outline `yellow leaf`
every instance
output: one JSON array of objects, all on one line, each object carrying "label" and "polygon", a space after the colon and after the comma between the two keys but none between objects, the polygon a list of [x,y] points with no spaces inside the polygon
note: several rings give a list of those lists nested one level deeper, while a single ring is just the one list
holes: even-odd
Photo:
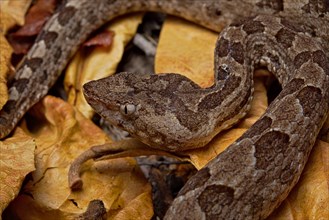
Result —
[{"label": "yellow leaf", "polygon": [[116,72],[116,69],[122,57],[125,46],[133,37],[142,18],[142,14],[133,14],[113,21],[108,25],[106,26],[106,30],[113,31],[115,34],[113,43],[110,48],[102,47],[95,47],[91,52],[86,54],[84,49],[81,49],[74,57],[67,68],[65,80],[65,88],[68,93],[68,102],[76,106],[85,116],[90,118],[92,116],[93,112],[92,108],[87,104],[81,91],[81,86],[88,81],[105,77],[111,75]]},{"label": "yellow leaf", "polygon": [[28,9],[31,4],[32,0],[18,0],[20,1],[14,0],[7,0],[5,1],[0,1],[0,30],[5,34],[11,28],[17,25],[23,25],[25,20],[25,15]]},{"label": "yellow leaf", "polygon": [[[9,207],[9,213],[13,214],[23,219],[72,219],[85,212],[90,201],[95,199],[102,200],[107,210],[109,219],[124,215],[134,215],[140,219],[150,219],[153,214],[152,206],[150,202],[151,188],[136,164],[135,160],[131,158],[126,158],[97,162],[90,161],[84,164],[82,171],[82,177],[84,181],[84,186],[83,191],[73,192],[69,189],[67,176],[69,167],[73,160],[79,155],[91,146],[111,142],[103,132],[89,120],[84,117],[70,105],[60,99],[49,96],[47,96],[30,111],[31,119],[35,124],[31,123],[27,132],[35,138],[37,146],[36,155],[36,171],[32,173],[32,177],[23,188],[21,194],[13,201]],[[143,207],[143,211],[136,211],[139,207]]]},{"label": "yellow leaf", "polygon": [[8,138],[4,141],[0,141],[0,194],[0,215],[10,202],[17,196],[19,192],[24,179],[27,174],[35,169],[34,162],[34,156],[35,144],[32,138],[26,135],[21,129],[17,129],[11,138]]},{"label": "yellow leaf", "polygon": [[214,77],[213,70],[213,65],[214,61],[213,54],[215,44],[218,34],[189,22],[177,18],[169,17],[166,20],[161,31],[160,40],[158,44],[156,56],[155,67],[157,73],[180,73],[186,76],[201,86],[204,87],[210,86],[213,82]]},{"label": "yellow leaf", "polygon": [[7,76],[12,68],[10,61],[11,56],[13,51],[11,47],[8,42],[2,34],[0,36],[0,52],[1,50],[0,57],[0,109],[1,109],[3,105],[7,102],[8,98],[7,78]]}]

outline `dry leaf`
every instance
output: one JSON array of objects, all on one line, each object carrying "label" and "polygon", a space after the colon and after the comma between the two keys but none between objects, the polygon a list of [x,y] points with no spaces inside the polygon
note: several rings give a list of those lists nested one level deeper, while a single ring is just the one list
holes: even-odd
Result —
[{"label": "dry leaf", "polygon": [[35,36],[40,32],[42,28],[45,23],[54,12],[55,9],[57,4],[57,0],[38,0],[29,10],[25,18],[25,24],[12,35],[19,36]]},{"label": "dry leaf", "polygon": [[213,84],[214,75],[213,74],[213,62],[214,64],[213,51],[218,34],[189,22],[187,22],[178,18],[169,17],[171,18],[166,20],[161,31],[160,40],[158,44],[156,56],[155,67],[157,73],[181,73],[185,75],[196,83],[203,87],[207,87]]},{"label": "dry leaf", "polygon": [[8,99],[7,76],[12,68],[10,61],[11,55],[13,51],[11,47],[3,35],[1,33],[0,38],[0,52],[1,50],[0,57],[0,109],[1,109]]},{"label": "dry leaf", "polygon": [[26,135],[21,129],[17,129],[11,138],[8,138],[4,141],[0,141],[0,181],[0,216],[3,211],[12,200],[17,196],[19,192],[24,179],[26,175],[35,169],[34,162],[34,157],[35,143],[32,138]]},{"label": "dry leaf", "polygon": [[25,20],[25,15],[32,1],[33,0],[19,0],[21,1],[13,0],[8,0],[4,1],[0,1],[0,30],[6,35],[7,31],[17,25],[23,25]]},{"label": "dry leaf", "polygon": [[53,13],[56,6],[57,0],[38,0],[29,10],[25,18],[25,24],[19,29],[15,32],[9,34],[8,38],[14,50],[15,54],[26,54],[34,42],[35,38],[42,28],[45,23],[50,17]]},{"label": "dry leaf", "polygon": [[114,39],[112,46],[108,48],[102,47],[97,47],[93,49],[91,53],[85,54],[84,49],[81,49],[74,57],[67,68],[65,80],[65,88],[68,93],[68,102],[74,105],[87,117],[91,117],[93,114],[93,110],[87,103],[81,91],[81,85],[89,81],[105,77],[115,73],[117,66],[121,59],[124,51],[125,46],[133,37],[142,18],[142,14],[132,14],[112,21],[105,29],[116,33]]},{"label": "dry leaf", "polygon": [[43,101],[35,106],[30,112],[33,116],[30,120],[29,129],[30,135],[34,137],[37,145],[36,156],[36,171],[32,173],[32,177],[23,188],[21,194],[13,201],[9,207],[9,213],[23,219],[71,219],[85,212],[90,201],[95,199],[102,200],[108,212],[108,219],[112,219],[118,216],[134,216],[138,219],[150,219],[153,213],[151,199],[151,190],[149,185],[137,166],[135,160],[128,158],[97,162],[90,161],[84,164],[82,171],[82,177],[84,181],[84,187],[82,191],[72,193],[68,186],[67,176],[69,167],[72,161],[80,154],[91,146],[107,142],[111,142],[101,130],[90,121],[86,119],[77,111],[71,106],[62,100],[53,97],[47,96]]},{"label": "dry leaf", "polygon": [[86,41],[86,42],[82,45],[87,47],[94,46],[110,47],[112,44],[115,33],[113,31],[109,30],[106,30],[102,32],[97,34],[97,35],[90,39]]}]

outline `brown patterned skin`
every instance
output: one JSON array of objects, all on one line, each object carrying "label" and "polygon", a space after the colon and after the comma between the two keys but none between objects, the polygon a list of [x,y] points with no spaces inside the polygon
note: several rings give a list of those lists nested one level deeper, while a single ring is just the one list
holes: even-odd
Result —
[{"label": "brown patterned skin", "polygon": [[177,74],[168,74],[158,75],[121,73],[104,79],[87,83],[84,88],[86,98],[96,111],[114,124],[127,130],[132,136],[153,147],[174,151],[183,150],[204,146],[220,131],[229,127],[242,117],[248,109],[252,94],[252,74],[255,66],[265,66],[277,77],[283,88],[278,97],[271,103],[266,112],[245,134],[208,164],[188,181],[166,214],[166,219],[264,219],[282,202],[299,178],[317,136],[329,112],[329,6],[328,1],[274,0],[225,1],[151,0],[132,1],[124,0],[93,1],[85,0],[72,0],[66,2],[47,24],[29,53],[23,65],[18,69],[16,79],[10,90],[10,99],[0,114],[0,137],[6,136],[30,107],[46,94],[71,55],[91,31],[110,19],[124,13],[143,10],[161,11],[183,17],[215,30],[230,23],[221,33],[218,39],[215,51],[215,83],[211,88],[202,89],[185,77]]}]

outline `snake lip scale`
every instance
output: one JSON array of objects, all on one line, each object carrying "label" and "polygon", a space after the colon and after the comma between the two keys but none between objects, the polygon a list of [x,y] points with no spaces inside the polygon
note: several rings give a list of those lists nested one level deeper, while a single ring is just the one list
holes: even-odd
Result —
[{"label": "snake lip scale", "polygon": [[120,73],[110,77],[90,82],[84,85],[84,93],[88,102],[100,115],[129,132],[132,136],[146,144],[156,148],[172,151],[181,151],[204,146],[219,132],[230,127],[246,114],[249,108],[253,90],[252,74],[255,66],[266,66],[276,77],[282,86],[282,91],[270,105],[263,116],[235,142],[210,162],[188,181],[174,201],[166,214],[165,219],[264,219],[284,200],[298,180],[304,167],[317,136],[329,113],[329,4],[327,0],[247,0],[201,0],[197,1],[183,0],[66,0],[44,27],[31,49],[18,69],[14,80],[9,90],[9,99],[0,113],[0,138],[5,138],[15,127],[26,111],[43,97],[54,83],[72,55],[91,32],[113,18],[126,13],[149,10],[163,12],[181,17],[216,31],[226,27],[220,32],[215,49],[215,84],[208,88],[201,88],[186,77],[178,74],[163,74],[159,75]]}]

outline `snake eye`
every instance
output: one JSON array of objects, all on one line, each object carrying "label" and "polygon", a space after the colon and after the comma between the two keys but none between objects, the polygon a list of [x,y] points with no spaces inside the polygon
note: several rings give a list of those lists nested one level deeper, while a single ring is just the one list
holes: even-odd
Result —
[{"label": "snake eye", "polygon": [[121,114],[125,115],[127,116],[132,114],[136,112],[136,106],[132,104],[125,104],[120,106],[120,110]]}]

